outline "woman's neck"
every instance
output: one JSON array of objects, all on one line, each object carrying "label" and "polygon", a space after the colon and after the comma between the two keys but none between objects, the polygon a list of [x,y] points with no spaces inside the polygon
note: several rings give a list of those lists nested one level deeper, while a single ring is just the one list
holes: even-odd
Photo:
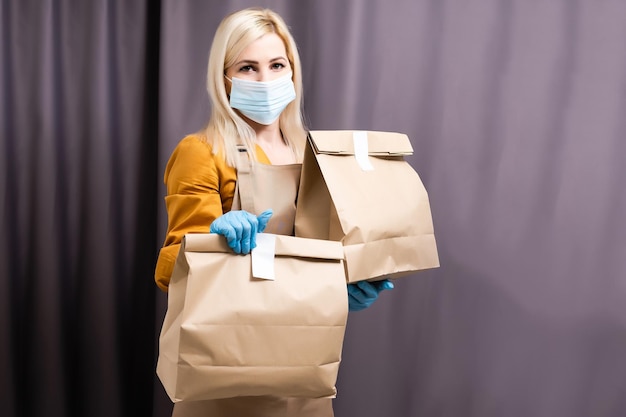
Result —
[{"label": "woman's neck", "polygon": [[256,134],[256,140],[259,145],[265,144],[274,146],[279,145],[285,143],[280,130],[278,121],[270,125],[266,125],[256,124],[256,123],[252,126]]},{"label": "woman's neck", "polygon": [[251,124],[256,134],[256,142],[262,149],[272,164],[277,165],[291,164],[296,163],[296,159],[292,149],[284,139],[280,130],[278,120],[276,122],[270,125]]}]

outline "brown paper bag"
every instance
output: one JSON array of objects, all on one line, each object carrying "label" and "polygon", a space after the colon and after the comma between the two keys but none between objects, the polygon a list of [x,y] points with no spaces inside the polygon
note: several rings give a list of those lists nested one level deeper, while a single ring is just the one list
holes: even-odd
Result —
[{"label": "brown paper bag", "polygon": [[[258,245],[251,255],[235,255],[222,236],[215,234],[188,234],[184,238],[169,286],[168,307],[161,333],[157,373],[168,395],[174,402],[246,396],[271,395],[285,397],[335,397],[335,386],[342,348],[348,309],[342,247],[339,243],[277,235],[257,234],[257,244],[262,236],[275,239],[274,245]],[[260,249],[273,249],[273,280],[252,278],[253,259]],[[272,259],[271,253],[260,260]]]},{"label": "brown paper bag", "polygon": [[439,263],[428,194],[418,174],[403,158],[413,152],[409,139],[405,134],[387,132],[335,131],[311,131],[305,152],[298,197],[295,221],[295,235],[301,237],[339,241],[344,245],[347,282],[399,277],[415,271],[438,267]]}]

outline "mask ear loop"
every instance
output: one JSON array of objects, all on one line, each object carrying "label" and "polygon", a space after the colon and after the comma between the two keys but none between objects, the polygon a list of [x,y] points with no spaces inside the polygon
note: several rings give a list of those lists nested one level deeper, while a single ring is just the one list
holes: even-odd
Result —
[{"label": "mask ear loop", "polygon": [[[223,75],[225,79],[229,81],[231,85],[230,86],[232,91],[232,85],[233,83],[231,78],[230,78],[224,73]],[[230,95],[227,88],[227,86],[225,83],[225,89],[226,95],[229,101],[230,101]]]}]

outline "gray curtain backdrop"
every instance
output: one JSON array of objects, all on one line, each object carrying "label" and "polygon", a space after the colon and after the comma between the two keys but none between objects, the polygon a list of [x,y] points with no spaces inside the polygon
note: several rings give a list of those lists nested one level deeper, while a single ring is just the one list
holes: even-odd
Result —
[{"label": "gray curtain backdrop", "polygon": [[96,416],[150,416],[152,411],[155,346],[155,289],[150,274],[156,255],[157,156],[158,136],[157,128],[158,50],[147,43],[158,27],[159,2],[121,1],[1,1],[0,19],[0,232],[0,415],[25,417]]},{"label": "gray curtain backdrop", "polygon": [[626,411],[626,197],[623,185],[626,181],[626,0],[454,0],[180,1],[67,1],[2,0],[0,12],[0,231],[0,414],[8,416],[168,416],[172,408],[154,373],[157,338],[167,299],[152,283],[154,261],[165,232],[163,169],[171,151],[183,136],[204,126],[210,110],[204,84],[208,51],[217,24],[227,12],[253,5],[269,6],[283,15],[297,39],[304,68],[305,106],[309,128],[400,131],[409,135],[416,153],[409,159],[429,190],[442,267],[403,278],[370,309],[350,314],[335,404],[336,416],[495,417],[624,417]]}]

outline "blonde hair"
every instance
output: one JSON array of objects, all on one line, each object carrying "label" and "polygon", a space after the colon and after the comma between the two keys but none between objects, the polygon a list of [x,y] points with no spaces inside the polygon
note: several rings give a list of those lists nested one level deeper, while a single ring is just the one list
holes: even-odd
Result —
[{"label": "blonde hair", "polygon": [[269,33],[275,33],[283,40],[290,65],[296,94],[295,100],[288,104],[279,117],[279,126],[283,136],[296,155],[297,160],[301,160],[306,136],[306,131],[302,115],[302,84],[301,65],[296,44],[284,20],[276,13],[269,9],[248,8],[227,15],[218,26],[212,44],[209,56],[207,75],[207,89],[212,106],[210,119],[204,131],[206,139],[212,145],[214,154],[222,152],[227,163],[235,168],[237,159],[237,143],[244,144],[252,157],[256,160],[255,143],[256,133],[241,116],[230,107],[224,77],[226,69],[233,65],[241,52],[253,42]]}]

